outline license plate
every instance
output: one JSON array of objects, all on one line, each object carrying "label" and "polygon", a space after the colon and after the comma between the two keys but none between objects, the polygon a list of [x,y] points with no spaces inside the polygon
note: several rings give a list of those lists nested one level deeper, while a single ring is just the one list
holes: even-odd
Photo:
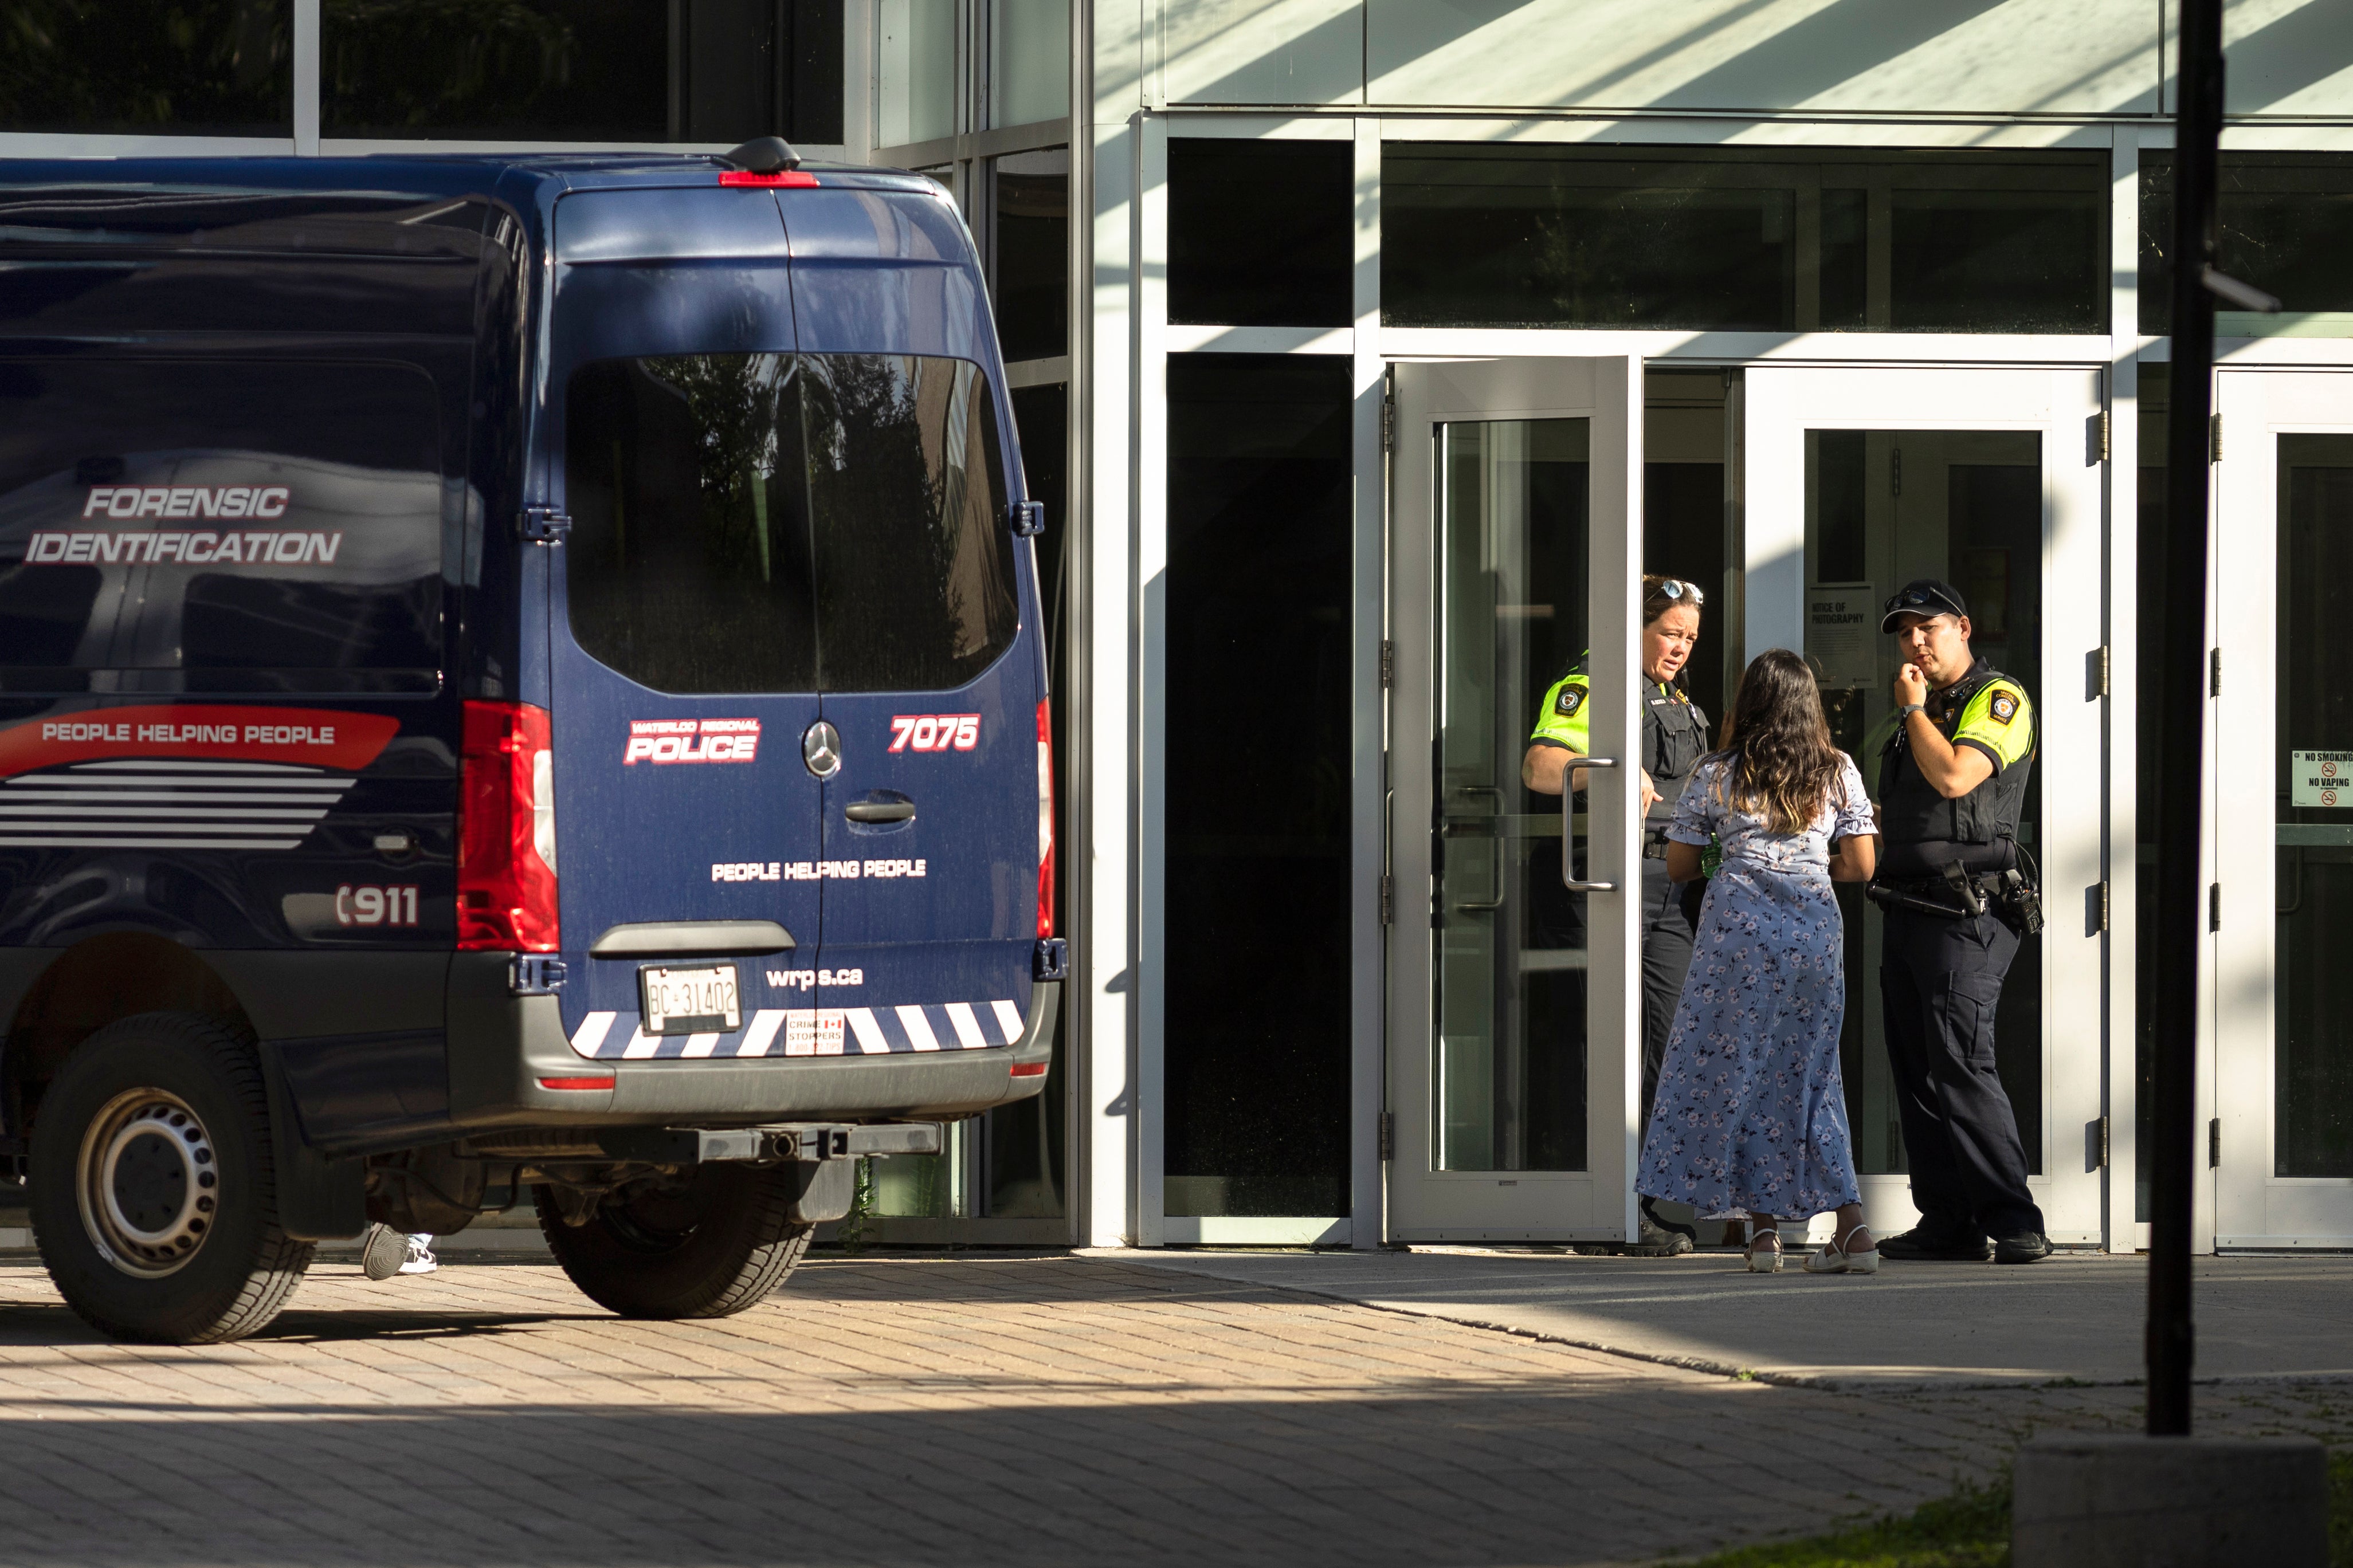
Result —
[{"label": "license plate", "polygon": [[733,1032],[741,1026],[737,971],[733,964],[693,968],[642,967],[638,972],[641,997],[642,1029],[648,1036],[660,1036]]}]

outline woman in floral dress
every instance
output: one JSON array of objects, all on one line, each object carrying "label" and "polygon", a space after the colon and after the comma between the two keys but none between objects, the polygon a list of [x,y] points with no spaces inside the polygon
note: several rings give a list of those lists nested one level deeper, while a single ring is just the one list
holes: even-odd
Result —
[{"label": "woman in floral dress", "polygon": [[1758,656],[1745,672],[1717,752],[1699,763],[1668,830],[1668,874],[1679,882],[1697,878],[1711,837],[1722,847],[1722,863],[1708,884],[1692,962],[1671,1032],[1636,1185],[1642,1195],[1693,1204],[1703,1217],[1749,1218],[1748,1268],[1777,1273],[1782,1265],[1776,1220],[1838,1211],[1833,1239],[1805,1262],[1810,1272],[1875,1272],[1879,1255],[1862,1219],[1837,1056],[1844,1000],[1842,919],[1831,883],[1868,880],[1874,864],[1875,824],[1856,764],[1832,745],[1817,680],[1799,654],[1778,648]]}]

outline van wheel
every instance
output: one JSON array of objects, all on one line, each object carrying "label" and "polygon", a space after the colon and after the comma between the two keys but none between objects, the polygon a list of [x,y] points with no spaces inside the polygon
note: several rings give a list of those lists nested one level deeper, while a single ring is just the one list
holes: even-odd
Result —
[{"label": "van wheel", "polygon": [[69,1059],[40,1103],[30,1143],[29,1205],[35,1237],[50,1277],[72,1310],[93,1327],[118,1339],[152,1343],[208,1343],[242,1338],[268,1325],[292,1296],[311,1258],[312,1245],[288,1237],[279,1225],[264,1081],[249,1046],[221,1026],[194,1016],[158,1013],[121,1020],[94,1033]]},{"label": "van wheel", "polygon": [[549,1188],[538,1188],[536,1201],[541,1227],[558,1264],[586,1296],[625,1318],[658,1320],[723,1317],[744,1310],[783,1282],[807,1251],[815,1226],[788,1217],[797,1187],[786,1171],[775,1167],[717,1163],[696,1167],[692,1175],[673,1185],[643,1188],[608,1197],[582,1226],[568,1224]]}]

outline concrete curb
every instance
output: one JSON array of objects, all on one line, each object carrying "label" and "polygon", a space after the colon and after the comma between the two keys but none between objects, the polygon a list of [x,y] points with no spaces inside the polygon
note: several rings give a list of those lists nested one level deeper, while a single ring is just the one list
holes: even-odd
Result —
[{"label": "concrete curb", "polygon": [[2266,1568],[2323,1568],[2328,1558],[2327,1450],[2309,1437],[2223,1438],[2072,1435],[2038,1436],[2021,1447],[2014,1467],[2013,1568],[2211,1568],[2258,1563]]}]

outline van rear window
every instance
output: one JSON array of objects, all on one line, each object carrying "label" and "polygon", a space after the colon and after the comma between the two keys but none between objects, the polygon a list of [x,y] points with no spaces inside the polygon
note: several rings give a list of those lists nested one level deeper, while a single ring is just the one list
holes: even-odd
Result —
[{"label": "van rear window", "polygon": [[971,362],[934,356],[727,353],[601,360],[574,372],[565,394],[566,507],[575,522],[565,554],[571,633],[584,651],[640,684],[676,693],[925,690],[962,686],[1009,647],[1018,625],[998,432],[987,381]]},{"label": "van rear window", "polygon": [[438,687],[443,596],[439,426],[432,382],[419,370],[382,363],[0,359],[0,688],[13,690],[430,691]]}]

